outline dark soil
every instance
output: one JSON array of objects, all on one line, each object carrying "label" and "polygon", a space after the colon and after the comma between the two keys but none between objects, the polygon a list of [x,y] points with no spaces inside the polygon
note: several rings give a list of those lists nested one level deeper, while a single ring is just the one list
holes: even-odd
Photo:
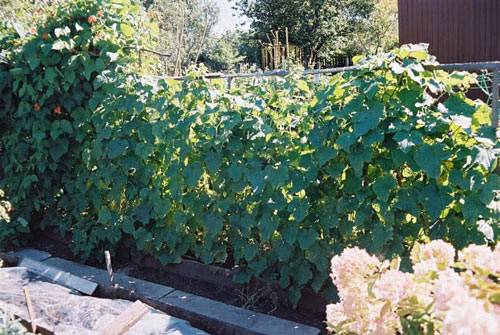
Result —
[{"label": "dark soil", "polygon": [[[278,300],[273,291],[250,284],[245,286],[240,290],[228,288],[204,281],[173,274],[163,271],[155,269],[142,267],[120,259],[116,259],[112,262],[116,272],[122,272],[128,275],[148,281],[164,285],[221,302],[296,322],[316,327],[325,332],[325,314],[304,310],[299,310],[284,306],[279,305]],[[53,239],[44,234],[39,235],[35,234],[40,237],[30,242],[28,246],[34,248],[46,251],[57,257],[63,258],[77,262],[82,262],[79,258],[75,256],[67,244],[62,241]],[[85,264],[99,268],[105,269],[102,260],[94,259],[89,259]]]}]

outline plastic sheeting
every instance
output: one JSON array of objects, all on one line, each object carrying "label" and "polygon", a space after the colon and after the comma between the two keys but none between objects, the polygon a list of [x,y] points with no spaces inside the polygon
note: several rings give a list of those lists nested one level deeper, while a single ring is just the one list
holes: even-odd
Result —
[{"label": "plastic sheeting", "polygon": [[[88,335],[99,334],[101,330],[128,307],[133,302],[117,299],[113,300],[84,296],[75,291],[49,282],[21,267],[0,268],[0,308],[7,310],[26,320],[29,319],[22,287],[27,287],[30,293],[37,324],[57,334],[69,334]],[[197,335],[206,335],[208,334],[190,326],[188,322],[165,314],[150,307],[150,311],[127,333],[132,335],[147,334],[174,334]]]}]

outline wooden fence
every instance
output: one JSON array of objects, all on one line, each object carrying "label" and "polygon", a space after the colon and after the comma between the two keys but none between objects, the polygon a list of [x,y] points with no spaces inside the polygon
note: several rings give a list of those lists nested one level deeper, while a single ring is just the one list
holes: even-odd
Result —
[{"label": "wooden fence", "polygon": [[500,60],[500,0],[398,0],[399,12],[399,31],[401,44],[422,42],[429,43],[430,53],[436,56],[439,62],[443,63],[496,61]]}]

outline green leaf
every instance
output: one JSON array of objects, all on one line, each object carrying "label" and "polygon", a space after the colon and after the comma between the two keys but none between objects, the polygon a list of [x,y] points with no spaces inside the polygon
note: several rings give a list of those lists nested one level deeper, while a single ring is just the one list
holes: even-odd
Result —
[{"label": "green leaf", "polygon": [[374,227],[373,232],[373,236],[371,248],[374,252],[378,252],[382,251],[383,246],[393,238],[393,228],[390,226],[385,225],[379,222],[377,222]]},{"label": "green leaf", "polygon": [[129,218],[125,218],[123,224],[123,231],[127,234],[135,235],[135,226],[133,220]]},{"label": "green leaf", "polygon": [[339,137],[336,142],[340,147],[342,149],[347,152],[350,152],[350,146],[351,146],[356,142],[357,138],[354,134],[347,132],[346,133],[342,133]]},{"label": "green leaf", "polygon": [[320,149],[315,153],[315,154],[317,161],[318,159],[319,166],[322,166],[332,159],[337,156],[337,151],[330,147],[324,147]]},{"label": "green leaf", "polygon": [[138,221],[146,225],[150,222],[151,218],[151,207],[147,204],[141,204],[134,209],[133,217]]},{"label": "green leaf", "polygon": [[420,192],[419,199],[420,202],[424,207],[426,209],[432,220],[438,219],[442,211],[451,203],[453,199],[443,188],[439,188],[434,185],[428,185]]},{"label": "green leaf", "polygon": [[126,37],[132,37],[135,32],[135,31],[132,26],[131,26],[127,24],[121,23],[120,25],[120,29]]},{"label": "green leaf", "polygon": [[52,158],[54,161],[58,161],[68,150],[68,141],[64,139],[59,139],[52,144],[50,148],[50,154]]},{"label": "green leaf", "polygon": [[207,229],[207,233],[209,237],[213,238],[219,234],[223,227],[223,221],[221,217],[218,215],[210,214],[206,216],[205,220],[205,224]]},{"label": "green leaf", "polygon": [[278,220],[274,219],[270,214],[264,214],[260,219],[258,224],[260,232],[261,237],[261,241],[268,242],[274,232],[278,226]]},{"label": "green leaf", "polygon": [[479,217],[483,212],[485,208],[484,204],[482,203],[478,194],[475,193],[468,196],[464,199],[464,203],[462,209],[463,215],[466,220],[471,223],[476,223]]},{"label": "green leaf", "polygon": [[290,272],[292,276],[300,287],[306,284],[312,279],[313,275],[310,266],[306,263],[303,262],[298,265],[294,267],[294,271]]},{"label": "green leaf", "polygon": [[290,203],[288,206],[288,210],[292,213],[296,222],[300,222],[304,220],[307,216],[309,207],[309,203],[306,199],[294,198]]},{"label": "green leaf", "polygon": [[267,176],[271,184],[275,187],[279,187],[284,185],[288,182],[289,178],[289,174],[287,166],[283,164],[278,165],[280,166],[274,167],[270,166],[266,167],[265,173]]},{"label": "green leaf", "polygon": [[235,181],[241,180],[240,179],[243,174],[243,170],[241,166],[240,165],[233,162],[233,163],[230,164],[228,171],[229,177]]},{"label": "green leaf", "polygon": [[414,146],[419,145],[423,143],[422,137],[420,133],[415,131],[410,131],[412,132],[399,132],[394,135],[393,139],[397,142],[399,147],[404,153],[408,153]]},{"label": "green leaf", "polygon": [[73,133],[73,128],[70,122],[66,120],[61,120],[60,123],[61,130],[66,133],[71,134]]},{"label": "green leaf", "polygon": [[247,244],[244,246],[244,250],[243,252],[245,260],[250,261],[255,258],[258,253],[259,249],[257,245],[255,244]]},{"label": "green leaf", "polygon": [[198,183],[198,181],[203,173],[203,169],[201,163],[199,162],[193,162],[188,165],[185,169],[183,173],[184,174],[187,186],[192,188],[193,187]]},{"label": "green leaf", "polygon": [[425,144],[418,148],[414,156],[415,161],[420,168],[426,172],[429,177],[434,178],[439,178],[441,173],[441,166],[442,162],[446,160],[451,156],[449,152],[445,151],[445,144],[437,143],[432,145]]},{"label": "green leaf", "polygon": [[397,186],[397,182],[393,175],[386,175],[381,177],[377,178],[372,187],[374,191],[374,192],[381,201],[386,202],[388,201],[391,190]]},{"label": "green leaf", "polygon": [[349,161],[354,170],[356,176],[361,177],[363,173],[363,167],[365,162],[369,162],[372,158],[372,152],[371,148],[368,148],[364,147],[364,148],[351,152],[348,158]]},{"label": "green leaf", "polygon": [[273,247],[276,252],[278,256],[279,261],[284,262],[288,261],[289,260],[291,256],[293,251],[293,247],[287,243],[280,241]]},{"label": "green leaf", "polygon": [[264,185],[265,179],[264,181],[265,176],[263,171],[258,167],[252,167],[246,170],[246,176],[251,186],[252,186],[253,192],[258,192],[262,190]]},{"label": "green leaf", "polygon": [[364,135],[373,129],[377,128],[379,123],[383,116],[385,107],[382,103],[376,102],[371,105],[368,111],[364,110],[358,111],[353,117],[353,123],[354,135],[357,137]]},{"label": "green leaf", "polygon": [[37,50],[37,44],[33,41],[31,41],[26,44],[24,48],[24,57],[28,63],[29,65],[31,70],[35,70],[39,65],[40,61]]},{"label": "green leaf", "polygon": [[104,206],[100,208],[99,214],[98,221],[103,224],[107,224],[110,223],[111,219],[111,213],[107,207]]},{"label": "green leaf", "polygon": [[217,172],[221,165],[221,159],[219,154],[213,152],[209,152],[206,156],[205,161],[206,166],[207,164],[207,168],[210,173],[214,174]]},{"label": "green leaf", "polygon": [[298,234],[298,238],[299,245],[302,250],[306,250],[317,240],[319,236],[316,230],[312,229],[307,229],[309,230],[300,230]]},{"label": "green leaf", "polygon": [[298,230],[298,226],[296,223],[292,222],[288,222],[282,230],[282,234],[284,239],[288,244],[293,245],[297,239]]},{"label": "green leaf", "polygon": [[485,184],[481,186],[480,195],[480,199],[483,204],[487,205],[491,203],[495,198],[495,194],[500,192],[500,176],[495,174],[491,174]]},{"label": "green leaf", "polygon": [[151,241],[153,238],[152,234],[148,231],[142,227],[141,227],[135,232],[134,236],[138,250],[144,250],[146,243]]},{"label": "green leaf", "polygon": [[415,192],[413,188],[409,187],[410,188],[400,188],[397,193],[395,206],[399,209],[411,214],[417,217],[420,213],[419,204],[418,206],[417,195],[413,192]]},{"label": "green leaf", "polygon": [[108,158],[113,159],[123,155],[127,150],[129,146],[129,144],[127,140],[113,140],[109,143],[108,148]]}]

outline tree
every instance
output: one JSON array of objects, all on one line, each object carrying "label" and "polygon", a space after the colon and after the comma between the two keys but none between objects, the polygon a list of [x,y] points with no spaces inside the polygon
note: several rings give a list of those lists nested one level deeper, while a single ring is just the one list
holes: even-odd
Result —
[{"label": "tree", "polygon": [[361,53],[366,55],[373,54],[380,52],[387,51],[397,46],[398,42],[398,15],[397,0],[376,0],[375,6],[373,11],[368,18],[359,22],[357,29],[340,40],[338,46],[342,53],[352,55]]},{"label": "tree", "polygon": [[267,42],[269,32],[275,30],[283,31],[288,28],[290,42],[295,43],[304,50],[306,67],[314,67],[319,60],[328,63],[331,55],[329,51],[338,39],[355,31],[359,24],[368,18],[373,10],[375,0],[276,0],[272,1],[262,0],[232,0],[236,9],[252,20],[251,28],[257,39],[263,42]]},{"label": "tree", "polygon": [[203,51],[207,45],[207,41],[215,24],[217,23],[219,12],[217,4],[212,0],[152,0],[144,3],[152,19],[157,22],[159,27],[158,44],[161,48],[161,51],[169,56],[163,59],[164,67],[164,73],[171,73],[175,75],[179,75],[185,67],[193,63],[197,63]]},{"label": "tree", "polygon": [[211,38],[208,43],[209,47],[205,49],[201,56],[200,61],[209,67],[210,70],[215,71],[235,71],[236,65],[244,61],[246,57],[239,53],[240,39],[239,33],[235,31],[236,32],[228,32],[221,36],[215,36]]}]

